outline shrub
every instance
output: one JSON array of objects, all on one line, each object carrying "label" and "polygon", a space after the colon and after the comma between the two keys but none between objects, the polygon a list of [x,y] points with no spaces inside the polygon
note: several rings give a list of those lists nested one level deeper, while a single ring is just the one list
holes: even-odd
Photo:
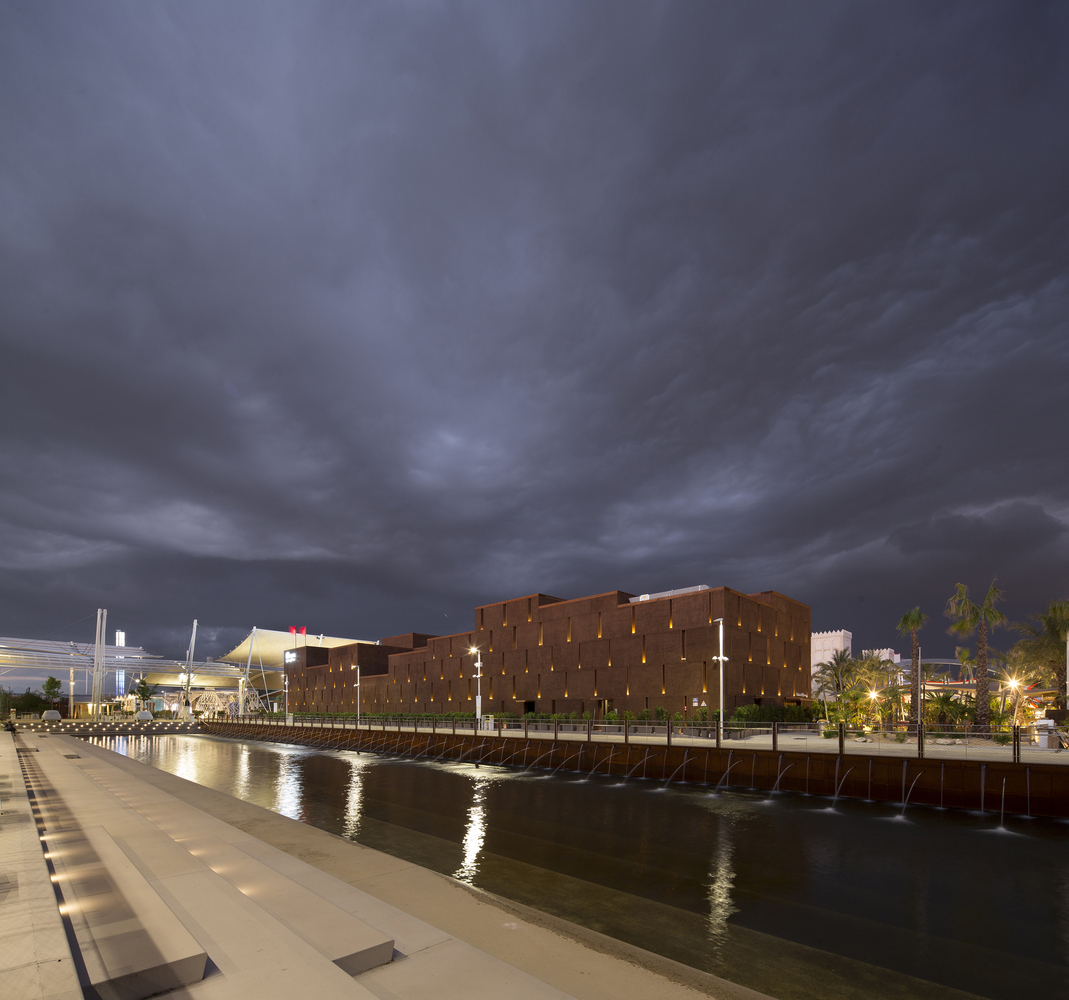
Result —
[{"label": "shrub", "polygon": [[730,722],[747,723],[770,723],[774,722],[801,723],[807,723],[813,721],[813,709],[804,706],[790,705],[785,706],[749,704],[737,707],[730,717]]}]

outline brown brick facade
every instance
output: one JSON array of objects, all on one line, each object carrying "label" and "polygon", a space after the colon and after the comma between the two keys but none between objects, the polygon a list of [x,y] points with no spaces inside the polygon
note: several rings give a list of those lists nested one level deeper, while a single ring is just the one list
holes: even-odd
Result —
[{"label": "brown brick facade", "polygon": [[807,701],[810,684],[810,607],[774,592],[745,595],[725,587],[632,602],[631,595],[617,591],[568,601],[537,594],[476,608],[473,630],[444,637],[412,634],[384,639],[381,645],[361,643],[330,649],[298,649],[298,662],[287,667],[290,711],[355,712],[355,663],[361,665],[361,712],[445,713],[474,711],[477,686],[473,645],[481,648],[483,713],[596,713],[665,709],[690,715],[703,705],[715,710],[718,700],[718,626],[715,619],[725,618],[725,702],[728,710],[747,703],[781,704]]}]

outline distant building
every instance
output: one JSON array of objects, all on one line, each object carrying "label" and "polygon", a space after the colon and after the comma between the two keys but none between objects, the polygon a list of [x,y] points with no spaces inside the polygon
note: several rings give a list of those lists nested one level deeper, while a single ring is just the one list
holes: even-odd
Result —
[{"label": "distant building", "polygon": [[835,652],[844,651],[848,653],[852,653],[852,633],[844,630],[812,633],[810,639],[811,668],[815,669],[818,664],[828,661]]},{"label": "distant building", "polygon": [[356,712],[356,667],[360,666],[362,712],[443,714],[474,711],[479,684],[472,647],[479,648],[482,660],[481,688],[483,713],[573,713],[638,712],[660,708],[688,715],[718,706],[718,618],[724,618],[726,711],[743,704],[800,704],[810,699],[810,607],[772,591],[750,594],[704,586],[639,596],[616,591],[569,601],[537,593],[476,608],[474,629],[449,636],[410,634],[332,648],[299,647],[285,654],[290,712]]},{"label": "distant building", "polygon": [[811,693],[814,698],[818,696],[815,675],[819,664],[829,661],[835,652],[844,651],[848,653],[852,653],[852,633],[844,630],[812,633],[810,639]]}]

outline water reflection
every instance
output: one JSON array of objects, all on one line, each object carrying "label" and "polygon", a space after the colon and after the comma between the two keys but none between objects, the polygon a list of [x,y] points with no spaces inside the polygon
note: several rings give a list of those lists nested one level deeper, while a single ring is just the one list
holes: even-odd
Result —
[{"label": "water reflection", "polygon": [[174,773],[192,782],[199,783],[197,744],[190,742],[180,746],[176,755],[176,763]]},{"label": "water reflection", "polygon": [[298,753],[282,751],[280,755],[279,773],[275,785],[275,797],[272,809],[281,814],[298,820],[303,818],[302,799],[303,781],[298,759]]},{"label": "water reflection", "polygon": [[250,790],[250,774],[249,747],[242,745],[239,752],[237,762],[237,796],[243,799],[248,799]]},{"label": "water reflection", "polygon": [[738,911],[732,901],[732,891],[735,880],[735,873],[732,863],[733,852],[727,817],[721,815],[719,820],[716,839],[709,876],[708,897],[709,908],[708,925],[708,935],[717,962],[722,960],[722,949],[728,944],[728,919]]},{"label": "water reflection", "polygon": [[344,833],[347,838],[356,840],[360,832],[361,821],[363,773],[367,765],[364,759],[354,755],[347,760],[350,768],[344,820]]},{"label": "water reflection", "polygon": [[463,851],[463,861],[459,868],[452,873],[454,878],[472,884],[479,872],[478,859],[486,838],[486,818],[485,801],[487,788],[491,781],[490,777],[481,774],[473,776],[472,803],[468,810],[464,839],[462,843]]}]

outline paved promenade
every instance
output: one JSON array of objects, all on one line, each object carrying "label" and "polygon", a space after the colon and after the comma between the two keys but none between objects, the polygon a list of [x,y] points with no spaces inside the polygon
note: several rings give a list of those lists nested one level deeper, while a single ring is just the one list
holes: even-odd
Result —
[{"label": "paved promenade", "polygon": [[162,991],[181,1000],[293,997],[468,998],[568,998],[603,1000],[633,997],[683,998],[704,995],[734,1000],[757,1000],[759,994],[476,891],[452,880],[65,735],[31,733],[0,736],[0,981],[4,1000],[78,1000],[88,982],[102,1000],[135,1000]]}]

